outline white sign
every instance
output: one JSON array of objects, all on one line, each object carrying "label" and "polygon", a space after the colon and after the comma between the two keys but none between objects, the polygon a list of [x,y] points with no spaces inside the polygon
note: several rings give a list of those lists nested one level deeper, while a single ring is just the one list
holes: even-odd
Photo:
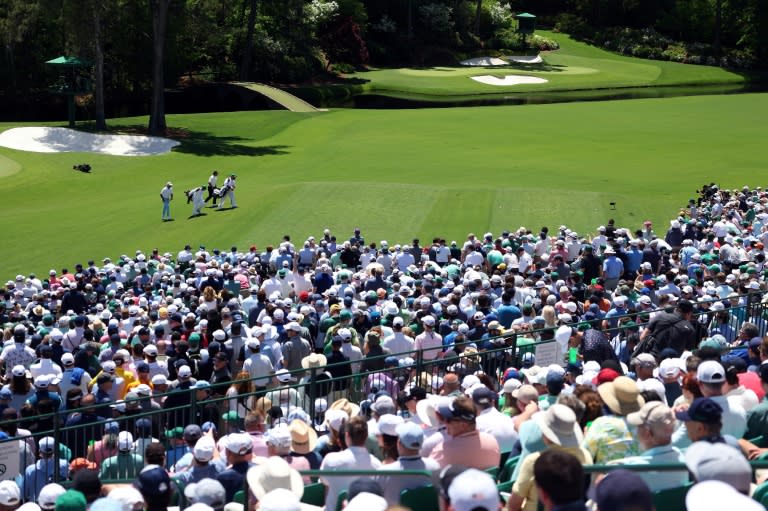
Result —
[{"label": "white sign", "polygon": [[559,348],[556,342],[546,342],[548,343],[536,344],[535,349],[535,354],[536,364],[540,367],[546,367],[552,364],[562,365],[562,360],[558,360]]},{"label": "white sign", "polygon": [[20,473],[19,460],[20,462],[20,444],[19,440],[12,440],[0,443],[0,480],[14,480],[16,476]]}]

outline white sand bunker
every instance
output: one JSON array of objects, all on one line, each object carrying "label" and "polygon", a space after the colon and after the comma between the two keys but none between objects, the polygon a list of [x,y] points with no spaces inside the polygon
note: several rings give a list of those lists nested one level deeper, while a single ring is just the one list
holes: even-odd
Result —
[{"label": "white sand bunker", "polygon": [[466,60],[460,62],[461,65],[470,66],[495,66],[508,65],[508,62],[499,58],[491,57],[479,57]]},{"label": "white sand bunker", "polygon": [[483,75],[479,76],[473,76],[472,79],[478,82],[489,85],[500,86],[510,86],[522,84],[540,84],[547,83],[548,80],[538,77],[519,75],[508,75],[501,78],[489,75]]},{"label": "white sand bunker", "polygon": [[542,58],[538,55],[532,56],[531,54],[526,56],[505,56],[504,58],[514,62],[526,64],[537,64],[543,62]]},{"label": "white sand bunker", "polygon": [[48,153],[61,152],[85,152],[127,156],[145,156],[169,153],[179,142],[166,138],[145,136],[96,134],[83,132],[67,128],[26,127],[24,128],[13,128],[0,133],[0,146],[24,151]]}]

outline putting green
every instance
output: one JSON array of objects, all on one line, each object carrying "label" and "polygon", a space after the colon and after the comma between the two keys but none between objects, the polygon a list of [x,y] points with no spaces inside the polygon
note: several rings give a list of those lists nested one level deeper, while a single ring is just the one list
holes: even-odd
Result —
[{"label": "putting green", "polygon": [[[760,184],[768,154],[760,126],[768,114],[768,93],[645,100],[496,107],[400,110],[343,110],[305,114],[282,111],[232,112],[168,116],[168,125],[184,135],[170,154],[140,158],[76,153],[49,154],[0,149],[0,162],[14,161],[24,169],[0,180],[0,195],[5,198],[0,223],[6,247],[0,279],[31,271],[41,272],[93,258],[132,253],[136,248],[175,252],[186,243],[222,248],[277,242],[287,232],[296,243],[327,228],[344,239],[359,225],[368,241],[408,242],[414,235],[426,239],[436,235],[460,241],[468,233],[565,224],[586,235],[613,216],[619,225],[637,229],[646,218],[655,222],[659,232],[702,183],[714,181],[728,188]],[[206,209],[203,217],[192,219],[181,191],[205,183],[212,169],[238,173],[237,210],[217,211]],[[168,179],[175,184],[174,222],[161,223],[159,191]],[[112,126],[146,125],[146,118],[111,120]],[[92,174],[74,172],[73,163],[91,163]],[[0,123],[0,130],[14,126]]]},{"label": "putting green", "polygon": [[0,154],[0,178],[13,174],[21,170],[21,165],[14,160]]},{"label": "putting green", "polygon": [[[558,40],[561,49],[542,53],[542,64],[522,64],[512,63],[507,66],[473,67],[458,66],[452,67],[445,66],[413,69],[375,69],[348,75],[364,82],[359,87],[363,93],[424,100],[444,101],[457,98],[464,99],[481,98],[489,95],[600,89],[679,85],[743,84],[746,78],[738,73],[715,67],[688,65],[674,62],[652,61],[619,55],[572,40],[566,34],[538,31],[544,35]],[[523,84],[515,86],[513,90],[506,90],[465,79],[470,76],[486,74],[499,75],[513,74],[537,76],[548,80],[547,84]]]}]

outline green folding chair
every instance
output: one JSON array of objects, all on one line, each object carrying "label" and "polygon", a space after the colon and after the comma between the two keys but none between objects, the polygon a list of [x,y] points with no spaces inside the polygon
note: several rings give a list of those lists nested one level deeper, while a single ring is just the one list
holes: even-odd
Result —
[{"label": "green folding chair", "polygon": [[495,466],[485,469],[485,472],[491,476],[494,480],[494,481],[498,479],[497,478],[499,471],[499,466]]},{"label": "green folding chair", "polygon": [[245,492],[244,490],[239,490],[239,491],[235,493],[233,500],[236,504],[237,503],[241,504],[245,506],[246,503]]},{"label": "green folding chair", "polygon": [[752,496],[753,500],[757,501],[764,506],[768,507],[768,481],[766,481],[757,486]]},{"label": "green folding chair", "polygon": [[685,499],[688,491],[693,485],[693,483],[688,483],[684,485],[654,492],[653,496],[655,508],[658,510],[681,510],[685,509]]},{"label": "green folding chair", "polygon": [[322,507],[325,501],[325,485],[322,483],[313,483],[304,486],[304,492],[301,501],[306,504]]},{"label": "green folding chair", "polygon": [[400,505],[408,508],[414,511],[439,511],[438,493],[435,487],[430,485],[420,487],[411,489],[403,490],[400,497]]},{"label": "green folding chair", "polygon": [[503,483],[507,482],[513,474],[520,457],[518,456],[508,458],[503,467],[499,472],[497,482]]},{"label": "green folding chair", "polygon": [[343,490],[339,495],[337,499],[336,507],[336,511],[342,511],[343,506],[343,502],[347,499],[348,494],[347,490]]}]

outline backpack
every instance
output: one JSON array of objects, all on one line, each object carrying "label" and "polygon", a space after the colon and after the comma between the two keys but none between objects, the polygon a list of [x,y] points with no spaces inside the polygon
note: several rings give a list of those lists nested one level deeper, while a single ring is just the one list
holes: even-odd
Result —
[{"label": "backpack", "polygon": [[81,382],[83,374],[85,373],[85,370],[81,368],[77,367],[73,369],[70,380],[71,383],[76,386],[79,386]]}]

